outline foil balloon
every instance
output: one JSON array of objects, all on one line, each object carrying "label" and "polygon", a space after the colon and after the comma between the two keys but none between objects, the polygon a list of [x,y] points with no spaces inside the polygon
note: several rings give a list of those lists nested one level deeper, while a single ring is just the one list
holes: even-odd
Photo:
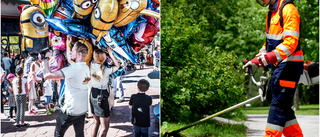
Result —
[{"label": "foil balloon", "polygon": [[89,15],[92,12],[93,8],[97,2],[99,0],[73,0],[73,7],[75,12],[73,16],[73,18],[86,19],[88,14]]},{"label": "foil balloon", "polygon": [[92,45],[89,41],[85,40],[80,40],[77,42],[79,42],[87,46],[88,50],[88,53],[86,57],[85,58],[84,62],[86,62],[86,63],[89,67],[90,62],[92,59],[93,49]]},{"label": "foil balloon", "polygon": [[102,49],[108,47],[112,48],[114,52],[112,53],[117,56],[121,56],[126,59],[129,60],[135,64],[138,64],[137,60],[136,62],[137,57],[135,55],[132,51],[131,47],[128,45],[123,36],[123,33],[114,27],[112,27],[107,33],[99,42],[99,44]]},{"label": "foil balloon", "polygon": [[126,25],[134,20],[141,14],[148,15],[158,18],[160,18],[160,14],[151,10],[146,10],[148,2],[147,0],[120,0],[119,3],[119,9],[118,16],[115,21],[114,26],[119,27]]},{"label": "foil balloon", "polygon": [[125,74],[126,72],[124,68],[122,67],[121,67],[115,72],[111,74],[117,77]]},{"label": "foil balloon", "polygon": [[158,11],[158,6],[159,8],[160,4],[159,0],[148,0],[148,4],[147,8],[149,8],[153,11]]},{"label": "foil balloon", "polygon": [[[63,51],[53,48],[52,58],[49,61],[49,67],[52,73],[53,72],[60,70],[66,66],[66,59],[63,53]],[[43,69],[42,69],[37,73],[37,77],[43,78]]]},{"label": "foil balloon", "polygon": [[144,23],[140,23],[138,29],[137,27],[137,31],[130,36],[128,40],[128,41],[131,45],[133,48],[133,50],[137,52],[141,50],[145,45],[149,44],[153,41],[154,37],[158,32],[159,30],[157,26],[156,27],[156,22],[155,18],[154,18],[150,16],[144,16],[144,18],[146,18],[148,22]]},{"label": "foil balloon", "polygon": [[138,27],[140,23],[145,22],[146,22],[148,21],[141,16],[143,15],[141,15],[133,21],[126,25],[122,27],[120,28],[122,28],[121,31],[123,32],[124,36],[125,39],[129,38],[129,36],[135,32],[137,27]]},{"label": "foil balloon", "polygon": [[112,26],[113,25],[118,12],[118,1],[116,0],[100,0],[93,10],[93,14],[91,16],[91,24],[93,28],[92,33],[97,37],[96,41],[100,41],[100,38],[103,37]]},{"label": "foil balloon", "polygon": [[93,34],[89,33],[89,25],[84,22],[78,21],[80,20],[70,19],[63,19],[65,20],[59,19],[46,19],[46,20],[50,26],[51,27],[55,30],[74,37],[87,38],[92,38],[96,39],[96,38]]},{"label": "foil balloon", "polygon": [[22,11],[20,18],[20,21],[21,29],[23,37],[21,45],[21,50],[24,51],[30,52],[31,54],[35,54],[42,53],[50,49],[48,34],[48,25],[45,21],[46,16],[45,15],[41,8],[37,6],[25,6]]},{"label": "foil balloon", "polygon": [[58,32],[56,32],[56,34],[53,32],[49,32],[49,36],[53,49],[57,49],[63,51],[67,50],[66,49],[66,35],[62,33]]},{"label": "foil balloon", "polygon": [[48,18],[52,18],[54,12],[57,8],[58,6],[56,5],[59,5],[60,0],[39,0],[39,6],[41,7]]},{"label": "foil balloon", "polygon": [[55,11],[53,14],[53,18],[64,19],[70,18],[72,17],[72,13],[75,11],[70,10],[70,9],[63,6],[65,4],[60,4],[60,5]]},{"label": "foil balloon", "polygon": [[73,0],[61,0],[61,4],[60,7],[65,8],[67,9],[65,10],[71,11],[71,16],[74,11],[73,4]]}]

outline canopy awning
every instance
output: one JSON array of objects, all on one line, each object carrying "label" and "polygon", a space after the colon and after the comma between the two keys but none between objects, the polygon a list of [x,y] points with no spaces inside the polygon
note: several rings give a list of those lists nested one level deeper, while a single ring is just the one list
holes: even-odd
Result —
[{"label": "canopy awning", "polygon": [[21,32],[20,30],[19,19],[11,18],[1,18],[1,36],[19,36],[20,31]]}]

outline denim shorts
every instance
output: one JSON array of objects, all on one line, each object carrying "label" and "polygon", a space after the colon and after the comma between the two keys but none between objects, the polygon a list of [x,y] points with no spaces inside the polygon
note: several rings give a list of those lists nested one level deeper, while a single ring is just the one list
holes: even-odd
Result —
[{"label": "denim shorts", "polygon": [[51,96],[45,96],[45,105],[48,105],[51,101]]}]

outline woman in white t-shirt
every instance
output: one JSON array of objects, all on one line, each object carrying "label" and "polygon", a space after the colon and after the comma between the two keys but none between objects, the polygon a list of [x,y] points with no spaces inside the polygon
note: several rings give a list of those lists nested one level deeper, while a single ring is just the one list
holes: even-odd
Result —
[{"label": "woman in white t-shirt", "polygon": [[101,131],[99,136],[106,136],[108,131],[109,126],[110,114],[110,110],[108,100],[110,91],[108,91],[109,75],[116,71],[117,71],[120,66],[118,62],[112,53],[113,51],[112,49],[108,47],[107,50],[115,66],[109,68],[104,65],[104,63],[106,59],[106,54],[103,50],[99,49],[95,49],[93,53],[93,55],[94,63],[91,63],[90,68],[91,75],[92,77],[90,83],[91,81],[92,86],[91,90],[90,97],[91,112],[93,113],[94,121],[94,126],[92,129],[92,136],[97,136],[100,124],[101,123]]},{"label": "woman in white t-shirt", "polygon": [[15,96],[16,100],[17,111],[16,114],[16,128],[21,128],[25,126],[27,126],[30,124],[24,123],[24,113],[26,105],[27,95],[28,93],[29,95],[28,88],[27,79],[25,78],[23,78],[23,69],[20,67],[19,66],[16,70],[15,69],[17,77],[12,81],[13,92]]}]

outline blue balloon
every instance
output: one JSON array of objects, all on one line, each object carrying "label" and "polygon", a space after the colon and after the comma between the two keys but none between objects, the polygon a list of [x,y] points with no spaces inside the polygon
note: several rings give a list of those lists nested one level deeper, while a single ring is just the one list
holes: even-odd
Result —
[{"label": "blue balloon", "polygon": [[63,19],[65,20],[59,19],[46,19],[46,22],[55,30],[74,37],[87,38],[92,38],[96,39],[96,38],[93,34],[89,32],[90,30],[88,26],[90,26],[79,20],[73,19]]},{"label": "blue balloon", "polygon": [[124,75],[126,72],[124,68],[122,67],[121,67],[115,72],[111,74],[115,76],[117,77],[118,76]]},{"label": "blue balloon", "polygon": [[125,40],[126,39],[129,38],[130,35],[133,34],[139,25],[139,24],[143,22],[147,22],[147,21],[144,17],[143,19],[143,15],[141,15],[133,21],[126,25],[121,28],[123,29],[121,29],[124,35]]}]

